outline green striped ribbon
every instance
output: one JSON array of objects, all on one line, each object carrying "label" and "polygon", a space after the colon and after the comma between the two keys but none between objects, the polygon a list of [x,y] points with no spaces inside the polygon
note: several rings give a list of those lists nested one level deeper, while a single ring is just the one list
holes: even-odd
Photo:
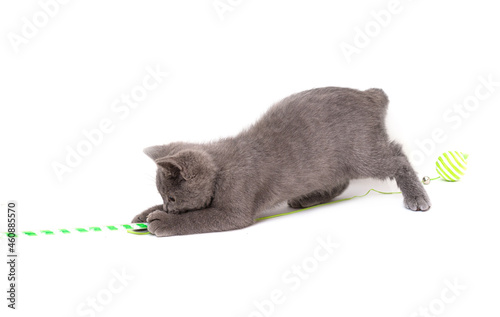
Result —
[{"label": "green striped ribbon", "polygon": [[449,151],[444,153],[440,156],[436,162],[436,170],[443,180],[454,182],[458,181],[462,177],[463,177],[467,168],[467,161],[468,155],[461,152],[455,151]]},{"label": "green striped ribbon", "polygon": [[33,236],[56,235],[61,235],[75,233],[80,233],[113,231],[126,230],[143,229],[147,229],[147,223],[134,223],[132,224],[128,224],[114,225],[104,226],[82,227],[76,228],[68,230],[68,229],[47,230],[27,231],[23,231],[16,235],[11,233],[5,232],[0,233],[2,236],[6,235],[7,237],[28,236]]}]

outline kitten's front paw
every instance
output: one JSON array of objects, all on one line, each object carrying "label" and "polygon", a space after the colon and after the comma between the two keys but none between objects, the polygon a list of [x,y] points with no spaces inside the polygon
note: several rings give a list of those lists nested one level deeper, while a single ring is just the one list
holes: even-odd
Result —
[{"label": "kitten's front paw", "polygon": [[132,219],[132,223],[145,223],[147,222],[147,218],[153,211],[147,210],[137,215]]},{"label": "kitten's front paw", "polygon": [[132,223],[145,223],[147,220],[148,215],[157,210],[162,210],[162,205],[157,205],[152,207],[151,207],[137,215],[132,219]]},{"label": "kitten's front paw", "polygon": [[165,211],[157,210],[148,215],[146,221],[147,219],[148,225],[148,231],[153,234],[159,237],[162,237],[172,235],[172,233],[169,233],[168,226],[168,215]]},{"label": "kitten's front paw", "polygon": [[131,223],[145,223],[146,221],[146,215],[145,217],[142,213],[137,215],[132,219]]},{"label": "kitten's front paw", "polygon": [[430,199],[429,199],[427,195],[424,194],[422,195],[406,197],[405,196],[404,201],[405,207],[411,210],[416,211],[426,211],[430,209],[431,205]]}]

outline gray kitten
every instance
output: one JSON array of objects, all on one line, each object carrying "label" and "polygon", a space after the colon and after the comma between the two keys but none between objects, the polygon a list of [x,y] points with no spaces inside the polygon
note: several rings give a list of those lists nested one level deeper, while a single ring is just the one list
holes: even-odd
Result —
[{"label": "gray kitten", "polygon": [[404,204],[408,209],[427,211],[431,205],[425,190],[399,144],[389,140],[384,123],[389,99],[381,89],[358,90],[345,88],[325,87],[306,91],[289,96],[271,107],[260,120],[236,136],[205,144],[196,144],[179,142],[146,148],[144,152],[158,165],[156,180],[158,190],[163,200],[163,204],[152,207],[135,217],[132,222],[149,222],[148,230],[158,236],[168,236],[223,231],[243,228],[253,224],[258,212],[287,200],[289,206],[296,208],[308,207],[330,201],[345,190],[350,180],[364,178],[395,179],[404,197]]}]

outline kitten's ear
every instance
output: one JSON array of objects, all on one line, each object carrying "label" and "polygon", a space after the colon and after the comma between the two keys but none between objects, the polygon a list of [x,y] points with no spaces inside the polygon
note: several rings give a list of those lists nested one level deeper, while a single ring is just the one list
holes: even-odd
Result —
[{"label": "kitten's ear", "polygon": [[188,180],[196,178],[213,178],[216,172],[216,167],[210,155],[202,151],[194,150],[183,150],[171,156],[160,158],[154,161],[158,164],[157,165],[167,170],[172,176],[179,175],[184,179]]},{"label": "kitten's ear", "polygon": [[170,175],[175,178],[176,178],[180,175],[182,178],[186,179],[182,173],[183,167],[177,163],[177,161],[174,156],[170,156],[161,158],[155,160],[155,163],[160,167],[165,169],[169,175]]},{"label": "kitten's ear", "polygon": [[148,147],[143,150],[143,152],[153,160],[155,161],[160,158],[163,157],[167,156],[168,154],[167,146],[165,145],[158,145],[154,146]]}]

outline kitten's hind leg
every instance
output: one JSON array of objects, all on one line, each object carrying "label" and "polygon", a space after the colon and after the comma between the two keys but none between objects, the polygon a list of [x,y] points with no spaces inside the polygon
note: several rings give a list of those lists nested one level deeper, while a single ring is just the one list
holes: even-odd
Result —
[{"label": "kitten's hind leg", "polygon": [[404,203],[405,207],[411,210],[416,211],[427,211],[431,207],[431,203],[429,198],[422,184],[419,180],[415,172],[406,158],[405,156],[404,158],[400,158],[400,165],[394,177],[399,188],[400,188],[404,198]]},{"label": "kitten's hind leg", "polygon": [[288,200],[288,205],[293,208],[304,208],[324,203],[328,202],[342,193],[346,189],[349,184],[349,181],[341,184],[329,190],[323,190],[315,191],[305,195],[295,198]]},{"label": "kitten's hind leg", "polygon": [[398,186],[403,194],[405,207],[414,211],[426,211],[431,207],[431,203],[426,191],[417,176],[417,175],[406,156],[402,151],[402,149],[400,145],[394,142],[391,142],[390,146],[394,156],[392,160],[390,160],[389,165],[395,167],[394,173],[391,177],[395,178]]}]

